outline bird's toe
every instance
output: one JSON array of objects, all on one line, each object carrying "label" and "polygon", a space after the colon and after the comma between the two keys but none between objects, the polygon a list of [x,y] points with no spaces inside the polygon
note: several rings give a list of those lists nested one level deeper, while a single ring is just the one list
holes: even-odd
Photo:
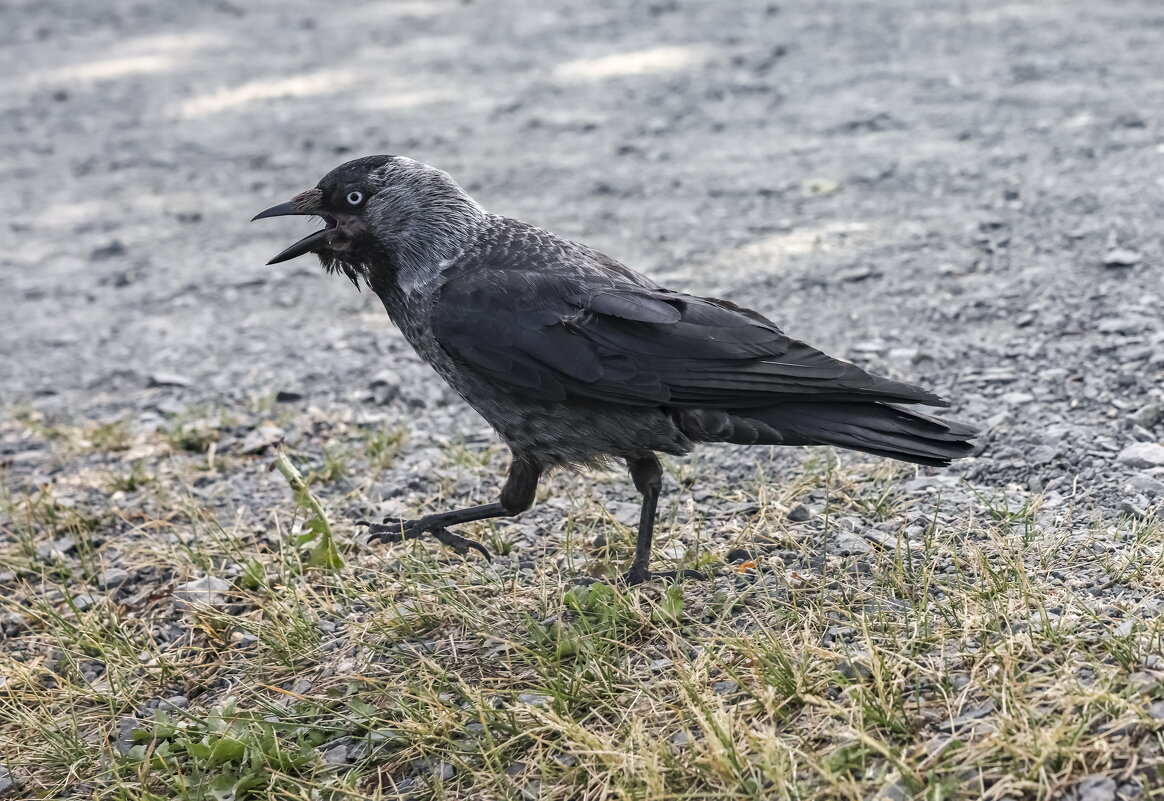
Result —
[{"label": "bird's toe", "polygon": [[470,549],[476,550],[484,556],[487,561],[492,561],[491,553],[481,543],[461,536],[452,532],[445,528],[439,528],[431,531],[432,536],[443,544],[451,548],[457,553],[462,555],[467,554]]}]

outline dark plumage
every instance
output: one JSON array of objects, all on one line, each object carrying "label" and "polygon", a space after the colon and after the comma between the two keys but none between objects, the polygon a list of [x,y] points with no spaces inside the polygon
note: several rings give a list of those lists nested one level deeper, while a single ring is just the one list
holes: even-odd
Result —
[{"label": "dark plumage", "polygon": [[320,216],[327,225],[273,258],[271,264],[314,251],[326,268],[368,285],[382,300],[388,313],[417,352],[496,429],[514,456],[499,502],[410,520],[373,525],[373,536],[395,541],[429,533],[458,548],[481,547],[446,530],[450,525],[522,512],[532,504],[538,480],[549,469],[617,458],[625,461],[644,500],[635,557],[625,581],[635,584],[649,578],[648,559],[662,472],[656,453],[685,454],[698,442],[782,445],[828,444],[927,465],[943,465],[970,452],[973,428],[901,408],[900,404],[949,405],[922,388],[870,374],[794,340],[760,314],[724,301],[669,291],[598,252],[528,224],[486,212],[445,173],[404,157],[376,156],[350,161],[328,174],[318,186],[255,217],[301,214]]}]

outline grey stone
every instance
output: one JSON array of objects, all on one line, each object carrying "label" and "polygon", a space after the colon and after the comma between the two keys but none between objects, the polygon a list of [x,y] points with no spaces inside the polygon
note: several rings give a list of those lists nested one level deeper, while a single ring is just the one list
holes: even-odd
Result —
[{"label": "grey stone", "polygon": [[133,730],[142,728],[142,722],[135,718],[127,717],[119,720],[118,725],[118,735],[114,746],[119,754],[124,755],[137,744],[133,737]]},{"label": "grey stone", "polygon": [[958,717],[952,722],[956,725],[964,724],[976,720],[983,718],[992,713],[995,709],[995,705],[990,698],[980,703],[971,705],[963,709]]},{"label": "grey stone", "polygon": [[296,390],[280,389],[275,393],[275,401],[280,403],[293,402],[304,399],[305,395],[301,392]]},{"label": "grey stone", "polygon": [[1119,506],[1119,510],[1121,513],[1137,520],[1142,520],[1146,518],[1147,514],[1146,509],[1136,505],[1132,500],[1125,499],[1120,501]]},{"label": "grey stone", "polygon": [[1036,398],[1028,392],[1017,392],[1006,392],[999,398],[1002,402],[1008,405],[1022,405],[1033,402]]},{"label": "grey stone", "polygon": [[147,386],[152,388],[169,387],[188,387],[193,384],[193,380],[186,376],[180,374],[167,372],[155,372],[148,377]]},{"label": "grey stone", "polygon": [[1160,423],[1164,418],[1164,404],[1158,403],[1151,403],[1146,405],[1136,412],[1133,418],[1136,424],[1150,430]]},{"label": "grey stone", "polygon": [[828,552],[842,556],[847,556],[865,554],[870,551],[870,546],[863,538],[850,532],[837,532],[832,538],[827,547]]},{"label": "grey stone", "polygon": [[396,399],[400,394],[400,387],[398,383],[384,378],[377,378],[371,382],[370,386],[372,402],[377,405],[385,405]]},{"label": "grey stone", "polygon": [[872,672],[868,665],[863,661],[856,659],[847,659],[841,661],[838,667],[838,672],[844,677],[850,680],[866,680],[872,677]]},{"label": "grey stone", "polygon": [[549,705],[551,701],[550,697],[546,695],[535,693],[524,692],[518,694],[517,699],[519,703],[525,704],[536,707],[544,707]]},{"label": "grey stone", "polygon": [[792,522],[805,522],[811,519],[812,514],[808,507],[803,504],[797,504],[788,511],[787,515],[787,519]]},{"label": "grey stone", "polygon": [[641,512],[641,507],[637,504],[626,502],[611,502],[608,507],[610,512],[616,521],[625,526],[630,527],[634,527],[638,525]]},{"label": "grey stone", "polygon": [[1118,248],[1108,251],[1103,258],[1103,263],[1105,267],[1114,268],[1124,268],[1134,266],[1140,262],[1142,258],[1140,254],[1134,251],[1127,249]]},{"label": "grey stone", "polygon": [[224,594],[230,590],[231,586],[229,582],[213,576],[208,576],[179,585],[174,591],[175,605],[180,609],[190,609],[196,604],[201,604],[209,606],[222,606],[226,601]]},{"label": "grey stone", "polygon": [[1139,442],[1126,447],[1117,455],[1117,462],[1135,468],[1148,468],[1164,466],[1164,446],[1156,443],[1147,443]]},{"label": "grey stone", "polygon": [[281,442],[285,435],[285,431],[281,428],[271,425],[262,425],[252,431],[245,437],[238,450],[242,455],[260,453]]},{"label": "grey stone", "polygon": [[104,597],[88,593],[80,593],[72,597],[72,604],[80,611],[86,611],[101,601]]},{"label": "grey stone", "polygon": [[327,764],[334,765],[338,765],[346,763],[348,759],[348,746],[342,743],[333,746],[322,752],[324,760]]},{"label": "grey stone", "polygon": [[72,537],[64,536],[47,543],[38,546],[37,551],[37,557],[44,561],[61,558],[70,554],[76,549],[76,540]]},{"label": "grey stone", "polygon": [[1115,801],[1116,797],[1117,783],[1108,776],[1088,776],[1071,788],[1071,797],[1077,801]]},{"label": "grey stone", "polygon": [[1133,476],[1126,481],[1124,487],[1125,491],[1133,491],[1142,493],[1152,499],[1164,497],[1164,482],[1147,475],[1140,474]]},{"label": "grey stone", "polygon": [[129,580],[131,574],[127,570],[120,568],[109,568],[100,575],[97,580],[97,585],[103,589],[114,589],[120,586]]}]

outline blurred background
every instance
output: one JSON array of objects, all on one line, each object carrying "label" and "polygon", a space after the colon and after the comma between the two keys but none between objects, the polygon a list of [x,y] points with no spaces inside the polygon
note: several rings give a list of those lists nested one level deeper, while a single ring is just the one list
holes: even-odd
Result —
[{"label": "blurred background", "polygon": [[265,268],[266,259],[305,232],[302,221],[247,223],[252,214],[307,187],[346,159],[379,152],[406,154],[450,171],[488,208],[585,241],[674,288],[726,296],[769,315],[794,335],[875,369],[931,385],[1008,442],[993,461],[990,481],[1032,480],[1029,452],[1050,425],[1066,426],[1040,457],[1044,468],[1062,467],[1064,448],[1117,450],[1130,417],[1159,400],[1159,215],[1164,144],[1158,112],[1164,105],[1163,9],[1156,2],[850,2],[481,2],[247,3],[6,2],[0,42],[7,67],[0,81],[0,349],[2,403],[98,418],[151,408],[172,414],[195,402],[234,405],[259,396],[343,403],[400,400],[402,407],[458,404],[413,357],[370,295],[323,275],[311,259]]}]

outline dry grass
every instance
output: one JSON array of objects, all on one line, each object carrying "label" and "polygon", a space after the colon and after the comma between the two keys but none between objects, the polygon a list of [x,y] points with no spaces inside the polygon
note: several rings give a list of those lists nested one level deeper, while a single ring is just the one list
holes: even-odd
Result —
[{"label": "dry grass", "polygon": [[[1082,777],[1102,775],[1162,798],[1161,722],[1164,712],[1160,526],[1147,521],[1085,522],[1011,492],[945,511],[938,496],[901,496],[896,467],[836,471],[811,461],[797,477],[757,474],[697,505],[678,497],[664,513],[689,550],[683,558],[719,571],[715,582],[621,590],[570,585],[570,575],[616,565],[629,556],[630,534],[598,505],[602,474],[559,479],[553,494],[572,498],[559,523],[573,549],[519,568],[520,549],[492,567],[427,543],[377,550],[348,547],[339,570],[308,566],[309,543],[294,545],[305,520],[267,457],[215,452],[216,426],[186,421],[151,435],[119,427],[48,426],[28,415],[6,424],[5,436],[49,443],[52,481],[36,484],[9,465],[0,520],[0,751],[18,797],[152,798],[744,799],[1048,799],[1060,797]],[[388,464],[403,447],[402,435],[351,428],[314,459],[300,453],[317,496],[334,511],[368,488],[342,478]],[[881,544],[863,556],[826,556],[821,546],[845,516],[881,523]],[[491,476],[502,458],[495,450],[452,444],[444,450],[448,476]],[[781,510],[813,490],[829,492],[819,536],[804,537]],[[220,604],[175,605],[174,586],[209,573],[231,581]],[[251,489],[249,497],[208,498],[199,488],[204,476],[236,478]],[[743,575],[708,529],[723,531],[758,558],[755,570]],[[504,524],[467,530],[505,552],[512,531]],[[123,592],[107,586],[111,563],[134,579]],[[583,547],[598,532],[610,541],[607,555]],[[757,507],[726,520],[714,516],[732,505]],[[675,462],[671,474],[682,482],[695,467]]]}]

